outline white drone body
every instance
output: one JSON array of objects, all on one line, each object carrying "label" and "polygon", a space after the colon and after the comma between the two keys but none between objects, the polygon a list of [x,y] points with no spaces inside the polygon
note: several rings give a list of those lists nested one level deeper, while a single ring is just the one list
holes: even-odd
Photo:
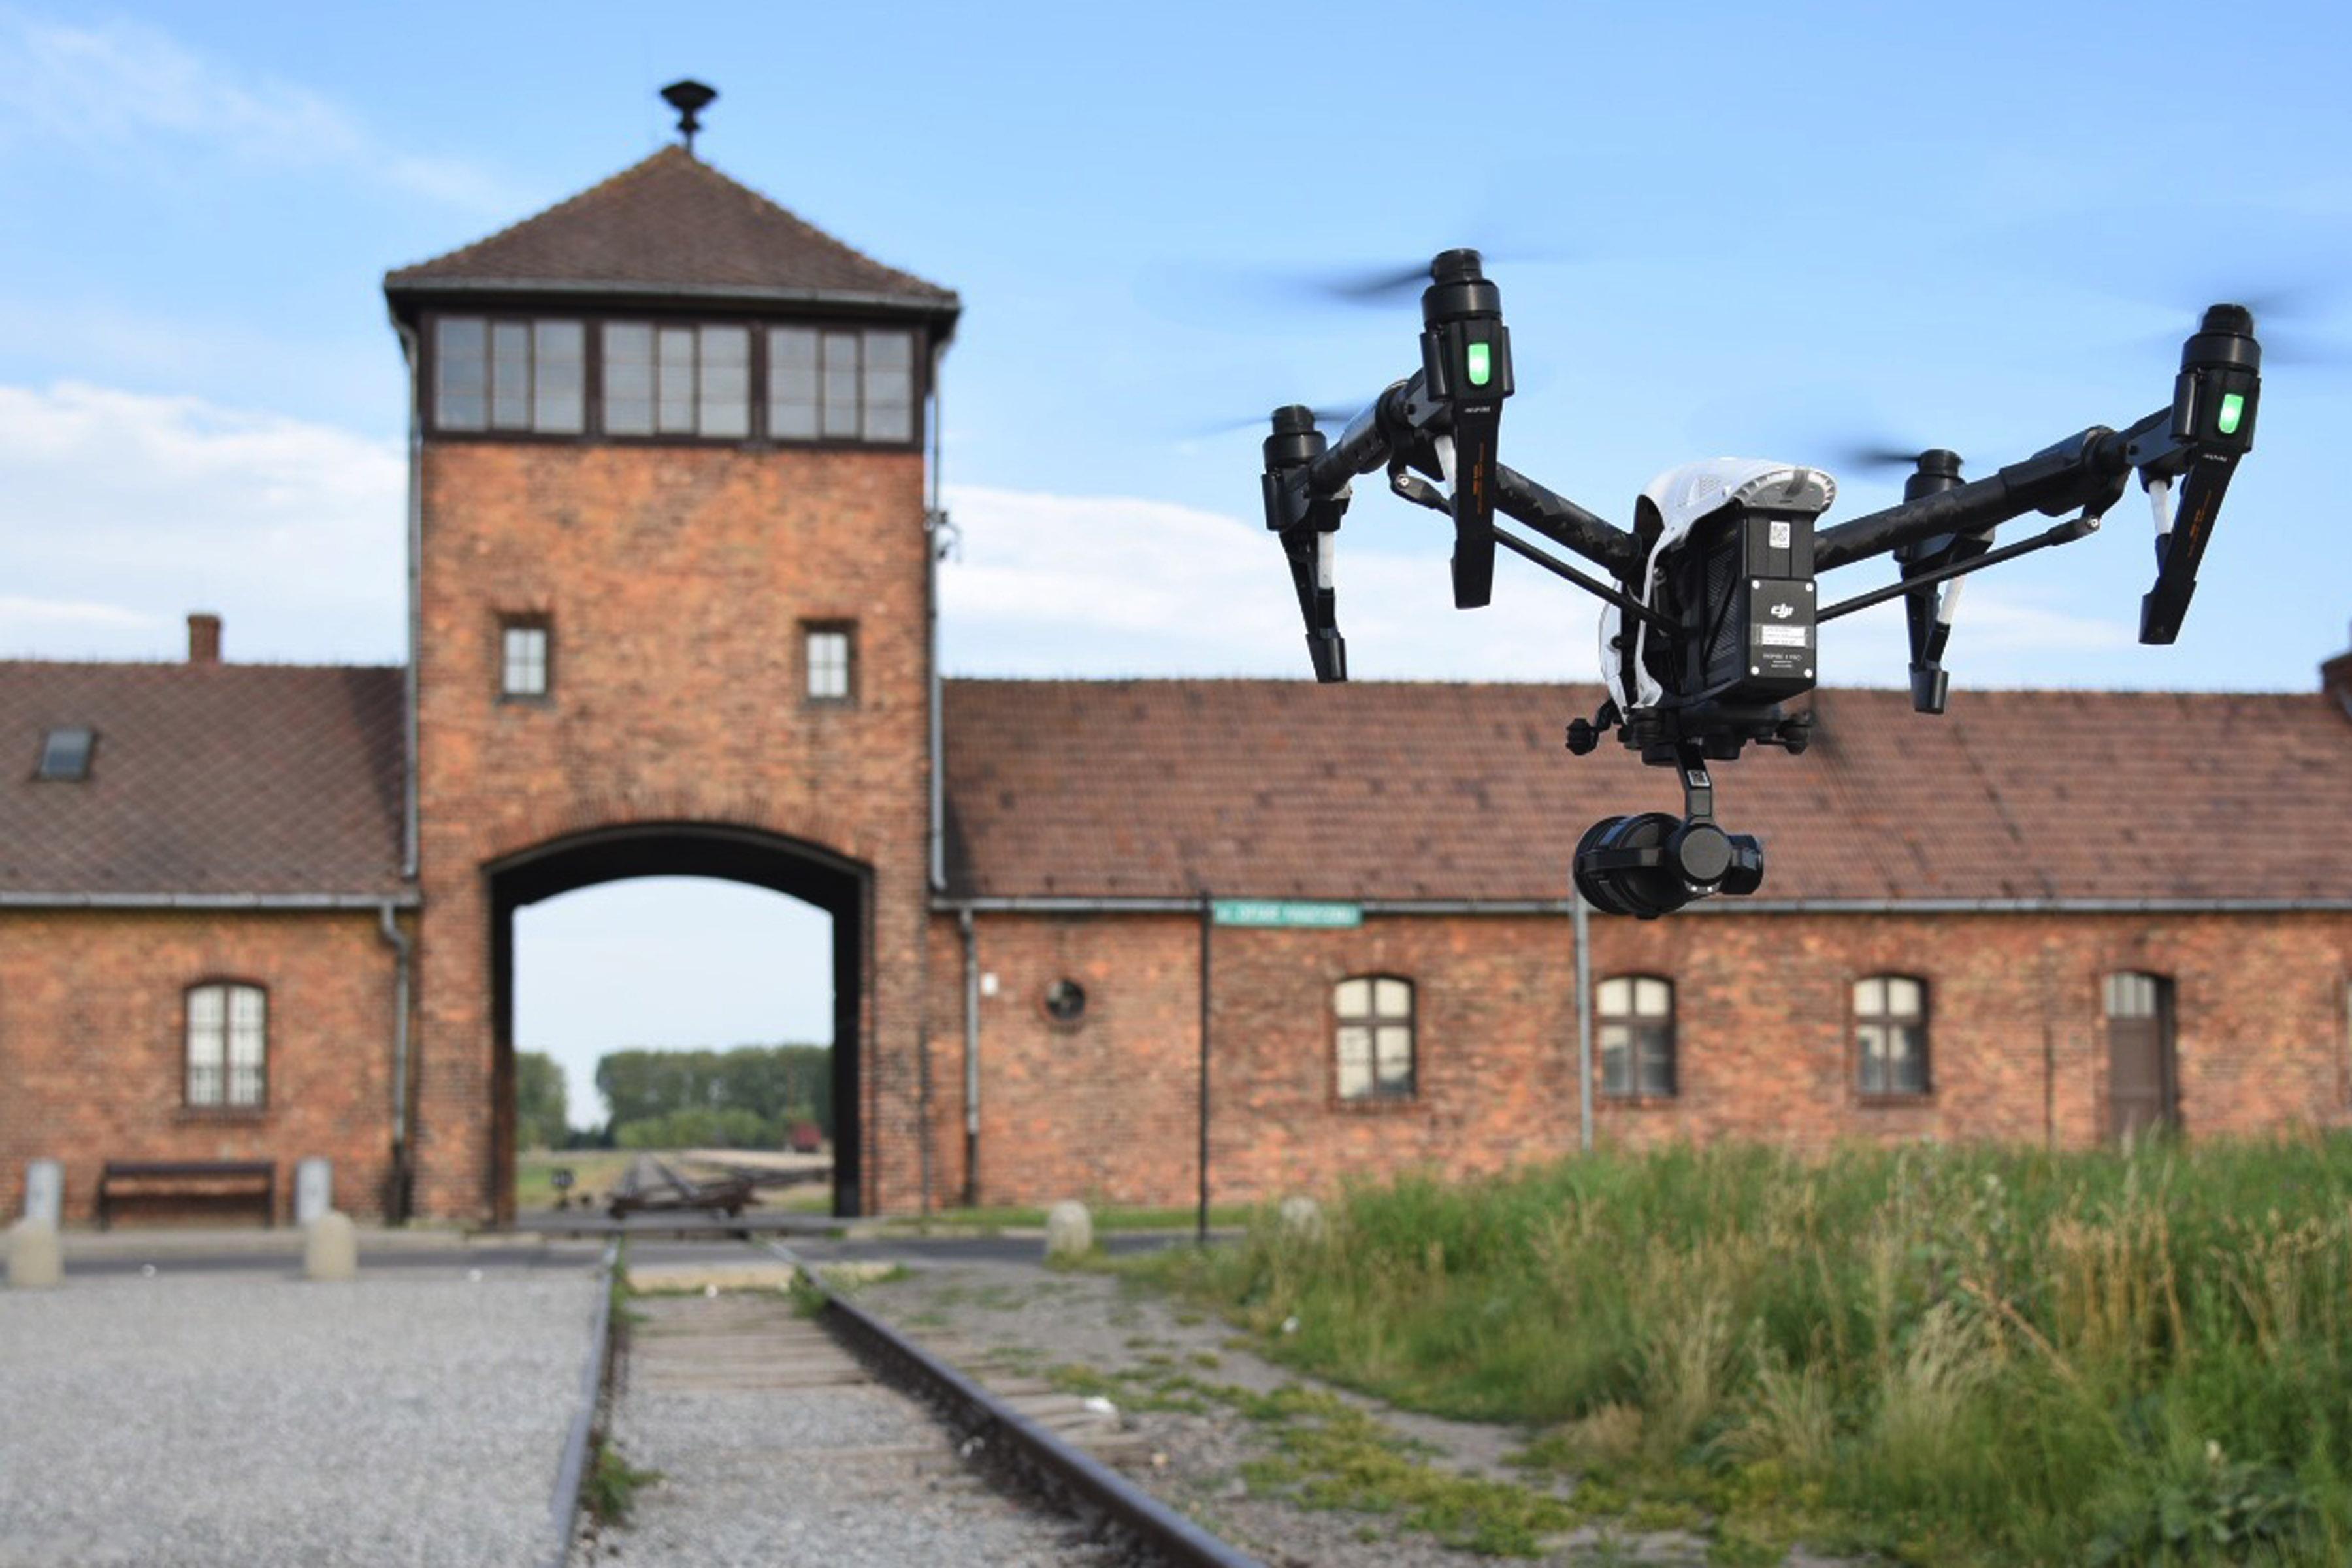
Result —
[{"label": "white drone body", "polygon": [[[1646,556],[1640,585],[1641,601],[1653,608],[1660,580],[1659,562],[1696,527],[1727,509],[1742,505],[1818,517],[1834,503],[1835,480],[1821,469],[1766,459],[1719,458],[1683,465],[1657,476],[1643,490],[1635,509],[1641,532],[1657,529]],[[1644,663],[1650,624],[1639,623],[1630,662],[1620,656],[1624,613],[1614,604],[1603,603],[1599,624],[1600,662],[1610,696],[1622,710],[1657,704],[1664,693]],[[1628,691],[1623,673],[1629,662],[1636,684]]]}]

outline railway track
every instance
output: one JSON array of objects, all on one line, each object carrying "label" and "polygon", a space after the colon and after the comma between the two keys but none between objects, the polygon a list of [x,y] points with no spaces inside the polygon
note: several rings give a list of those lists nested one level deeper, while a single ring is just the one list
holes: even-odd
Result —
[{"label": "railway track", "polygon": [[1170,1568],[1261,1568],[1257,1563],[1155,1500],[1118,1469],[1149,1461],[1149,1450],[1106,1404],[1057,1391],[1034,1378],[992,1375],[986,1387],[956,1369],[954,1344],[920,1345],[828,1288],[780,1243],[752,1243],[752,1253],[799,1270],[816,1293],[702,1289],[628,1298],[625,1342],[608,1396],[606,1441],[627,1466],[660,1471],[664,1479],[640,1496],[628,1528],[574,1537],[572,1563],[598,1564],[782,1562],[816,1564],[956,1562],[1048,1565],[1163,1564]]}]

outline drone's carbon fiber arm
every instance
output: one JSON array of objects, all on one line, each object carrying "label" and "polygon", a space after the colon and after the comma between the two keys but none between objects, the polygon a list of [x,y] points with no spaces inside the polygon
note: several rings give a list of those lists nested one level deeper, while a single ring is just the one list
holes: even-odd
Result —
[{"label": "drone's carbon fiber arm", "polygon": [[1622,582],[1631,583],[1640,574],[1644,548],[1638,536],[1608,521],[1507,466],[1497,464],[1496,475],[1496,509],[1536,531],[1610,571]]},{"label": "drone's carbon fiber arm", "polygon": [[1897,505],[1820,531],[1814,541],[1814,567],[1821,572],[1943,535],[1978,531],[2036,510],[2053,517],[2079,508],[2102,512],[2120,495],[2132,463],[2130,442],[2135,434],[2169,420],[2169,409],[2161,411],[2121,435],[2105,426],[2094,426],[1982,479]]},{"label": "drone's carbon fiber arm", "polygon": [[[1423,376],[1419,373],[1391,386],[1363,410],[1305,471],[1305,484],[1317,494],[1336,495],[1359,476],[1370,474],[1401,454],[1408,466],[1444,481],[1435,456],[1434,440],[1447,434],[1444,406],[1423,395]],[[1497,463],[1495,471],[1495,508],[1556,543],[1588,559],[1627,583],[1638,575],[1644,549],[1637,537],[1507,466]]]}]

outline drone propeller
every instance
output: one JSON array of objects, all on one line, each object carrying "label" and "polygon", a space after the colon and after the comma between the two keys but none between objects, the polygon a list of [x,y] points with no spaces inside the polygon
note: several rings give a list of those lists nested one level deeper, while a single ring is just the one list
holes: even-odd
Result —
[{"label": "drone propeller", "polygon": [[[1184,438],[1200,439],[1230,434],[1246,429],[1263,434],[1268,422],[1268,414],[1263,410],[1253,414],[1221,419],[1188,427],[1181,433]],[[1319,405],[1309,407],[1316,426],[1336,429],[1346,426],[1361,411],[1360,407],[1337,405]]]},{"label": "drone propeller", "polygon": [[1293,285],[1304,292],[1342,301],[1370,306],[1383,306],[1417,296],[1429,281],[1428,263],[1424,260],[1399,265],[1354,269],[1346,272],[1312,275],[1297,279]]},{"label": "drone propeller", "polygon": [[[1272,274],[1265,280],[1269,288],[1311,302],[1374,308],[1390,308],[1416,300],[1431,282],[1430,262],[1426,257],[1414,260],[1365,265],[1332,271]],[[1570,264],[1587,258],[1560,251],[1510,247],[1499,251],[1477,249],[1486,268]]]},{"label": "drone propeller", "polygon": [[[2210,297],[2215,300],[2227,300],[2251,311],[2262,338],[2263,363],[2270,368],[2331,370],[2352,369],[2352,342],[2313,331],[2315,324],[2336,313],[2330,307],[2337,290],[2324,284],[2308,282],[2258,290],[2214,290]],[[2154,353],[2177,349],[2181,332],[2177,325],[2168,331],[2147,334],[2134,341],[2132,348]],[[2182,319],[2195,319],[2200,306],[2176,311]]]},{"label": "drone propeller", "polygon": [[1833,473],[1856,471],[1908,472],[1918,468],[1922,455],[1932,448],[1931,444],[1906,446],[1882,439],[1820,444],[1823,465]]}]

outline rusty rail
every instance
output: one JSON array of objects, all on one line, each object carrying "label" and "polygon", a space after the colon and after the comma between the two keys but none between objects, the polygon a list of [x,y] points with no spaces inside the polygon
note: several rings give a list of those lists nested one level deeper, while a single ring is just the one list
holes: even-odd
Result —
[{"label": "rusty rail", "polygon": [[1076,1518],[1097,1535],[1117,1537],[1131,1550],[1167,1568],[1265,1568],[1264,1563],[1206,1531],[1105,1465],[1006,1405],[953,1367],[825,1286],[815,1271],[783,1245],[766,1241],[764,1249],[792,1265],[824,1299],[818,1319],[887,1380],[911,1392],[939,1411],[967,1456],[1006,1473],[1019,1485]]},{"label": "rusty rail", "polygon": [[597,1300],[591,1318],[587,1353],[582,1374],[581,1394],[560,1459],[558,1478],[550,1510],[551,1542],[546,1562],[548,1568],[563,1568],[572,1556],[572,1539],[596,1422],[611,1360],[613,1287],[620,1266],[621,1244],[617,1238],[606,1246],[599,1266]]}]

